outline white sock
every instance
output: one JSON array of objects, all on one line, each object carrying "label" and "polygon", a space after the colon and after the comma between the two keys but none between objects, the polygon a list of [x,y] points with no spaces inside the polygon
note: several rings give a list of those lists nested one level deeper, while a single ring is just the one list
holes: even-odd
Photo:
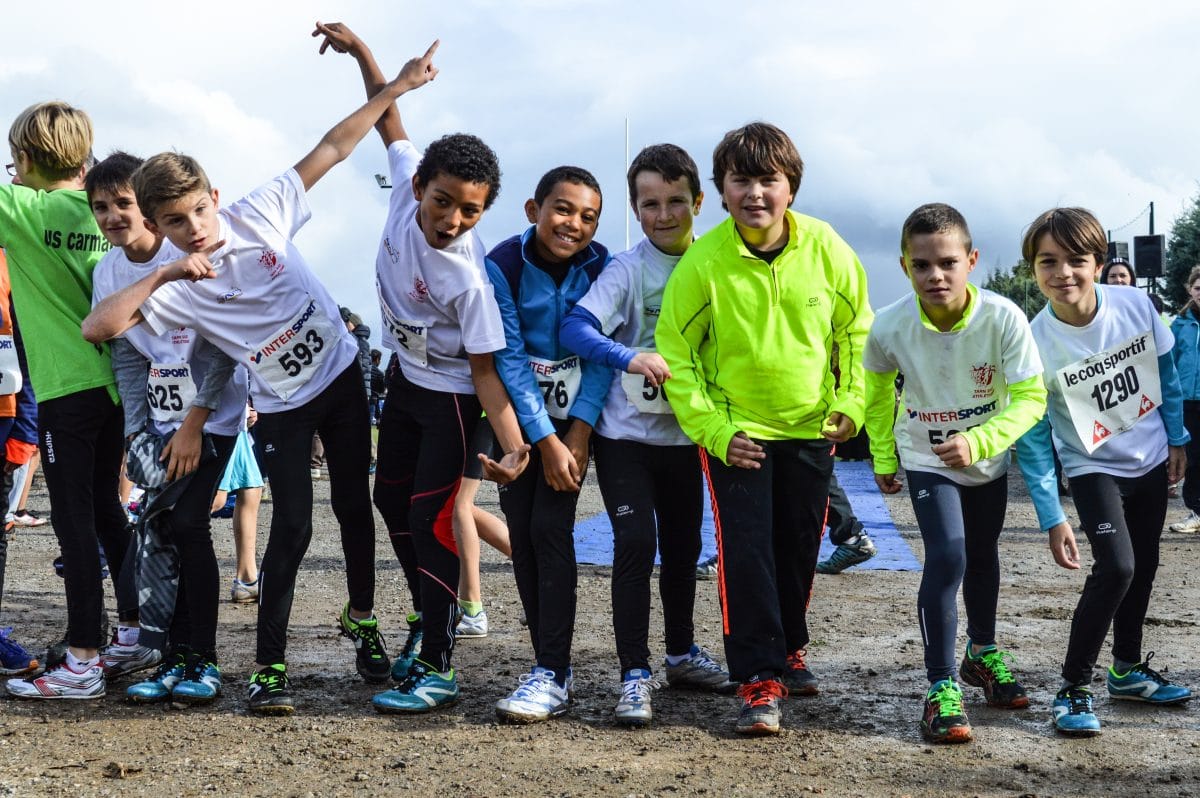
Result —
[{"label": "white sock", "polygon": [[88,660],[80,660],[68,649],[66,656],[66,664],[73,670],[80,671],[99,665],[99,657],[98,655]]},{"label": "white sock", "polygon": [[139,643],[140,628],[122,625],[118,625],[117,630],[117,644],[123,646],[133,646]]}]

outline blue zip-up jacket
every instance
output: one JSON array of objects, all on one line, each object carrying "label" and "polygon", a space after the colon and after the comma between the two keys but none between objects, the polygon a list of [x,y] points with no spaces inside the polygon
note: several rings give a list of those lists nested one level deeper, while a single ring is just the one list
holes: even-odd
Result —
[{"label": "blue zip-up jacket", "polygon": [[1189,308],[1172,321],[1170,328],[1175,340],[1171,355],[1177,371],[1184,401],[1200,401],[1200,322],[1197,318],[1194,309]]},{"label": "blue zip-up jacket", "polygon": [[[561,286],[557,286],[552,277],[535,264],[529,254],[535,229],[533,225],[523,233],[501,242],[486,257],[486,267],[500,311],[506,338],[506,348],[495,354],[497,370],[510,396],[520,424],[530,442],[535,444],[556,431],[546,410],[543,395],[529,366],[529,357],[558,360],[574,355],[559,342],[559,328],[564,317],[585,294],[609,258],[606,248],[593,242],[576,256]],[[569,416],[594,426],[604,404],[613,371],[606,366],[583,359],[580,392],[568,412]]]}]

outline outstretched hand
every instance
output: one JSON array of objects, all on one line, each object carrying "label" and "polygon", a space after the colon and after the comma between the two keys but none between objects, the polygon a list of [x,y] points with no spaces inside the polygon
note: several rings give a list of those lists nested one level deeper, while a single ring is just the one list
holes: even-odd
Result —
[{"label": "outstretched hand", "polygon": [[437,75],[439,71],[433,64],[432,59],[440,44],[440,40],[435,40],[422,57],[411,59],[405,64],[396,78],[396,82],[405,84],[406,90],[418,88],[433,80]]},{"label": "outstretched hand", "polygon": [[362,44],[362,40],[343,23],[337,22],[328,24],[318,21],[311,35],[315,37],[324,36],[324,40],[320,45],[319,54],[323,55],[328,48],[338,53],[349,53],[353,55],[357,54]]}]

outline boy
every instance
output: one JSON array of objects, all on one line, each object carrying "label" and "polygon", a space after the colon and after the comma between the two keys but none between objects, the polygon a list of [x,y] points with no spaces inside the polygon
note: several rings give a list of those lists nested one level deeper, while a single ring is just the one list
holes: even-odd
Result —
[{"label": "boy", "polygon": [[250,711],[268,715],[292,714],[295,705],[285,666],[286,633],[297,571],[311,538],[312,484],[307,464],[314,432],[338,444],[328,449],[332,505],[341,527],[349,600],[340,617],[340,628],[355,641],[357,670],[367,681],[386,681],[391,666],[374,615],[374,527],[368,485],[370,438],[366,393],[353,337],[340,321],[338,306],[311,272],[291,240],[310,216],[305,193],[350,152],[396,97],[431,80],[437,74],[431,60],[437,43],[423,57],[412,59],[380,93],[328,132],[314,149],[285,174],[226,209],[218,210],[217,194],[194,159],[168,152],[149,159],[134,176],[135,194],[151,230],[158,230],[187,255],[100,302],[83,327],[88,340],[106,340],[143,321],[156,333],[187,324],[251,372],[253,402],[260,414],[257,427],[274,499],[270,537],[261,567],[256,669],[249,682]]},{"label": "boy", "polygon": [[676,264],[693,242],[693,223],[703,200],[698,169],[690,156],[676,145],[660,144],[643,149],[631,163],[627,176],[632,207],[646,237],[632,249],[616,256],[561,324],[561,341],[571,352],[620,372],[612,381],[593,441],[598,480],[615,535],[612,586],[613,623],[621,674],[620,699],[614,712],[617,723],[641,727],[652,719],[651,691],[657,684],[651,673],[648,644],[651,582],[656,549],[661,549],[662,561],[659,585],[662,598],[666,649],[665,670],[670,686],[732,691],[728,675],[695,640],[692,620],[695,596],[696,560],[701,550],[702,478],[697,447],[681,431],[664,394],[671,373],[654,348],[654,333],[665,285]]},{"label": "boy", "polygon": [[546,720],[567,712],[571,685],[570,654],[575,615],[577,574],[573,538],[575,510],[588,459],[589,437],[601,410],[611,377],[611,370],[571,354],[558,340],[562,318],[587,291],[609,258],[606,249],[593,241],[602,207],[601,188],[590,172],[574,166],[559,166],[544,174],[524,208],[531,227],[496,246],[485,261],[503,321],[506,347],[497,354],[498,368],[528,442],[533,445],[530,467],[518,479],[500,489],[500,501],[509,527],[514,571],[535,654],[535,664],[508,698],[498,701],[495,711],[502,720],[525,723]]},{"label": "boy", "polygon": [[101,661],[103,596],[99,543],[106,554],[115,587],[119,582],[131,534],[116,492],[123,450],[122,419],[108,348],[83,341],[78,331],[91,305],[93,267],[109,246],[98,230],[81,187],[93,140],[92,122],[84,112],[59,101],[30,106],[17,117],[8,134],[18,185],[0,185],[0,246],[7,248],[14,305],[22,315],[28,367],[37,397],[42,465],[53,511],[52,522],[63,556],[68,620],[66,658],[35,679],[8,681],[7,691],[20,697],[86,699],[104,696],[106,665],[112,673],[154,665],[154,659],[123,656],[137,650],[137,600],[119,591],[118,652],[111,663]]},{"label": "boy", "polygon": [[[862,359],[867,373],[867,423],[877,483],[885,494],[900,491],[895,453],[897,442],[907,474],[910,495],[924,544],[925,562],[918,597],[918,611],[929,687],[919,728],[931,742],[966,742],[972,738],[954,668],[958,591],[961,584],[968,617],[968,640],[960,671],[963,682],[983,688],[989,706],[1007,708],[1027,708],[1029,697],[1008,668],[1009,655],[995,645],[995,624],[1000,575],[998,543],[1006,511],[1008,450],[1045,412],[1045,394],[1037,350],[1023,312],[1004,297],[974,287],[967,281],[978,260],[965,219],[952,207],[936,202],[913,210],[902,226],[900,264],[914,291],[877,313]],[[896,372],[905,373],[903,411],[893,430]]]},{"label": "boy", "polygon": [[[655,339],[671,373],[670,404],[685,434],[701,446],[701,464],[710,482],[718,549],[718,588],[723,597],[723,627],[728,668],[743,701],[735,729],[744,734],[778,733],[785,680],[795,693],[814,694],[818,686],[804,659],[809,638],[805,615],[823,526],[835,442],[849,439],[863,423],[863,391],[860,355],[871,317],[863,269],[853,251],[823,222],[788,210],[802,177],[803,163],[790,138],[774,125],[754,123],[726,134],[713,153],[713,180],[731,217],[689,247],[667,284]],[[841,387],[836,393],[830,365],[832,344],[840,345]]]},{"label": "boy", "polygon": [[[219,570],[211,539],[209,505],[241,425],[247,390],[244,372],[234,377],[235,363],[185,328],[175,328],[156,336],[137,326],[111,342],[114,370],[123,401],[127,442],[147,434],[166,441],[162,451],[170,485],[140,485],[147,490],[160,493],[169,506],[155,514],[156,502],[143,500],[144,536],[162,538],[174,551],[168,575],[178,577],[178,587],[152,584],[138,567],[138,594],[159,594],[165,611],[162,623],[170,621],[169,648],[156,672],[147,680],[129,687],[126,694],[137,702],[171,700],[189,705],[214,701],[222,685],[216,650]],[[181,254],[146,227],[130,181],[143,159],[117,151],[89,171],[84,185],[97,224],[112,247],[94,270],[94,303],[136,281]],[[150,609],[145,610],[139,643],[163,649],[167,628],[152,629]],[[201,456],[206,442],[211,442],[214,457]]]},{"label": "boy", "polygon": [[[423,157],[409,139],[396,106],[390,103],[376,126],[386,147],[394,187],[376,265],[376,279],[384,328],[383,343],[398,355],[381,426],[374,497],[409,582],[415,611],[410,618],[410,642],[396,664],[397,687],[374,696],[373,704],[380,712],[425,712],[457,701],[460,686],[452,662],[459,562],[452,525],[453,509],[481,407],[489,412],[511,464],[527,460],[513,410],[495,369],[492,353],[504,347],[504,331],[483,266],[484,248],[473,228],[500,192],[499,164],[494,152],[476,137],[464,134],[448,135],[432,143]],[[379,92],[384,80],[369,48],[343,24],[318,25],[313,34],[326,36],[322,47],[350,53],[358,61],[369,96]],[[419,655],[415,652],[417,628],[422,630]]]}]

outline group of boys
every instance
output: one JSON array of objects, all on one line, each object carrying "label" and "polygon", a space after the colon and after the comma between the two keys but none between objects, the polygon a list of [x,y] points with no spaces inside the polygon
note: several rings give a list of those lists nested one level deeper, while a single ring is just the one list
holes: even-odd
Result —
[{"label": "group of boys", "polygon": [[[119,153],[100,163],[86,195],[77,190],[92,132],[81,111],[50,103],[28,109],[9,134],[24,187],[0,191],[0,238],[13,261],[15,306],[35,308],[44,336],[28,354],[41,409],[41,445],[67,577],[69,647],[64,661],[37,677],[8,682],[14,696],[52,698],[103,696],[106,674],[158,666],[128,692],[137,701],[210,702],[222,687],[215,645],[215,559],[199,499],[212,496],[237,427],[213,423],[244,396],[213,397],[235,363],[247,370],[274,501],[269,542],[262,562],[257,652],[247,700],[253,713],[288,714],[294,709],[284,650],[295,577],[313,531],[309,446],[315,431],[338,445],[326,448],[333,508],[341,529],[349,598],[338,619],[365,681],[396,683],[372,700],[380,712],[425,712],[457,701],[460,687],[452,664],[459,560],[449,520],[482,409],[496,433],[500,459],[477,455],[499,491],[511,535],[513,566],[533,648],[533,665],[495,709],[506,721],[531,722],[562,715],[571,703],[576,570],[572,533],[578,496],[592,453],[614,531],[613,616],[621,679],[616,721],[641,726],[652,719],[648,634],[653,556],[660,550],[666,679],[672,686],[738,693],[737,733],[776,734],[787,694],[816,695],[820,683],[807,662],[807,610],[829,498],[835,447],[868,426],[880,489],[896,492],[897,447],[907,470],[928,559],[917,604],[930,683],[920,727],[931,741],[970,739],[954,665],[957,591],[964,584],[969,640],[958,674],[997,707],[1029,705],[994,637],[1008,449],[1045,412],[1046,390],[1028,324],[1012,304],[966,282],[977,258],[965,220],[949,205],[922,205],[903,225],[900,262],[915,292],[873,317],[860,259],[828,224],[791,210],[804,164],[785,132],[758,122],[728,132],[714,150],[712,178],[729,218],[697,239],[692,228],[703,198],[696,163],[679,147],[655,144],[638,155],[628,173],[631,202],[646,240],[615,257],[593,240],[603,206],[600,185],[587,170],[567,165],[547,171],[524,208],[531,227],[485,253],[473,229],[500,190],[496,155],[474,136],[447,136],[421,154],[409,141],[394,100],[435,78],[434,46],[386,82],[366,45],[342,24],[318,25],[313,35],[357,60],[369,98],[285,174],[225,208],[193,158],[168,152],[141,163]],[[385,342],[397,355],[382,416],[374,497],[406,575],[414,608],[401,656],[389,659],[375,616],[369,413],[355,341],[291,240],[310,215],[305,194],[374,127],[384,140],[396,185],[376,264]],[[115,486],[124,443],[148,429],[165,439],[166,486],[187,475],[161,530],[177,549],[179,581],[174,622],[156,647],[138,630],[137,591],[118,590],[120,623],[112,646],[100,652],[98,537],[118,585],[131,564]],[[693,618],[703,479],[709,484],[717,541],[717,584],[728,673],[693,636]],[[84,249],[56,246],[33,230],[95,231],[97,220],[110,251],[93,231]],[[168,362],[152,342],[163,338],[207,341],[204,364],[193,349]],[[123,397],[180,398],[179,404],[121,416],[116,386]],[[60,154],[36,131],[74,124],[78,147]],[[123,377],[113,338],[140,351],[136,377]],[[896,374],[905,375],[905,414],[893,430]]]}]

